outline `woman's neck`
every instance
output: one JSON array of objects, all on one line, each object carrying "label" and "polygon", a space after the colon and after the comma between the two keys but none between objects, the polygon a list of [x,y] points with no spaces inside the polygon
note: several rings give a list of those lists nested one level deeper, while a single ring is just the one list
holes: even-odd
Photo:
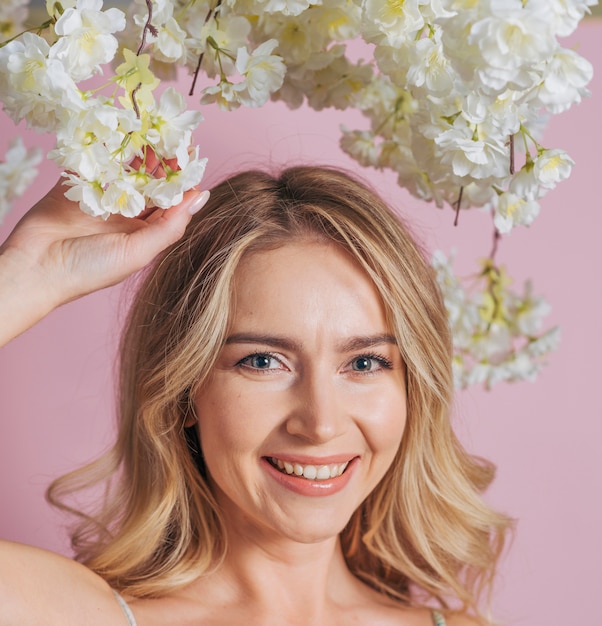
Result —
[{"label": "woman's neck", "polygon": [[317,543],[303,544],[284,539],[261,543],[240,535],[231,538],[228,551],[222,564],[214,574],[199,582],[199,593],[216,601],[223,606],[245,605],[254,616],[264,615],[268,616],[279,615],[283,618],[281,622],[293,624],[301,618],[301,623],[327,623],[326,617],[334,605],[345,604],[345,599],[356,598],[364,592],[364,585],[351,574],[347,568],[338,536]]}]

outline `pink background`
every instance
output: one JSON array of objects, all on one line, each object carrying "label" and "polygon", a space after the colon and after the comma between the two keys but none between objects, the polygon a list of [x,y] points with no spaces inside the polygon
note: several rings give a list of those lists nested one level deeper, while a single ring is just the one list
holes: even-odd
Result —
[{"label": "pink background", "polygon": [[[544,139],[545,146],[566,148],[577,163],[573,176],[545,198],[541,215],[530,229],[519,229],[502,241],[499,257],[518,283],[532,276],[537,292],[544,294],[554,307],[548,323],[562,325],[562,345],[536,384],[500,385],[489,393],[476,388],[458,395],[455,420],[464,443],[472,452],[488,457],[498,465],[498,477],[487,498],[519,521],[514,545],[504,561],[494,601],[495,614],[504,625],[561,626],[599,623],[600,562],[602,558],[602,455],[599,450],[602,439],[602,293],[600,279],[602,216],[598,186],[600,171],[602,85],[598,75],[590,86],[594,96],[551,122]],[[63,518],[49,509],[42,496],[49,480],[108,449],[112,439],[114,350],[124,306],[119,288],[112,288],[63,307],[0,351],[0,536],[68,553]],[[198,136],[203,153],[210,157],[206,185],[237,169],[256,165],[306,162],[327,163],[359,170],[338,148],[339,123],[363,127],[364,121],[355,112],[289,110],[276,103],[259,110],[241,110],[233,114],[206,108]],[[452,228],[453,212],[420,204],[398,188],[392,175],[362,170],[390,202],[400,207],[430,248],[458,248],[457,270],[471,271],[476,259],[489,254],[491,220],[483,213],[463,214],[459,228]],[[0,239],[56,179],[57,169],[48,162],[34,185],[0,227]],[[602,21],[589,21],[568,42],[596,65],[602,54]],[[10,138],[19,132],[29,146],[51,147],[49,138],[16,128],[0,113],[0,154],[4,154]]]}]

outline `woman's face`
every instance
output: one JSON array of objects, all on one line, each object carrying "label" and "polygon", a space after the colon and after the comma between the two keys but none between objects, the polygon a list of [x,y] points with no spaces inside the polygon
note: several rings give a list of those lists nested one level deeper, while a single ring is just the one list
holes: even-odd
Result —
[{"label": "woman's face", "polygon": [[235,274],[233,303],[227,341],[220,352],[213,372],[195,399],[200,438],[212,489],[225,515],[228,531],[257,538],[285,538],[310,544],[336,535],[388,470],[401,442],[406,416],[405,366],[386,320],[384,306],[370,278],[350,255],[332,243],[296,242],[271,250],[253,253],[243,259]]}]

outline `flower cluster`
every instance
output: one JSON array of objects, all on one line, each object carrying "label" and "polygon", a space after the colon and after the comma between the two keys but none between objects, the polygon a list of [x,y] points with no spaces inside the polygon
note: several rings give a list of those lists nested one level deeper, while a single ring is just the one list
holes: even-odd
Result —
[{"label": "flower cluster", "polygon": [[[394,169],[400,184],[422,199],[459,208],[484,206],[492,210],[498,232],[507,233],[516,225],[529,225],[538,214],[540,197],[569,175],[574,161],[561,149],[547,149],[538,142],[543,116],[562,112],[585,96],[592,73],[591,64],[572,50],[562,48],[557,39],[571,33],[595,0],[487,0],[407,0],[402,3],[376,0],[153,0],[153,33],[147,39],[154,66],[167,77],[179,63],[218,81],[203,88],[201,103],[217,102],[224,109],[262,105],[270,98],[283,100],[294,109],[305,101],[316,110],[328,107],[360,109],[370,119],[370,130],[343,130],[341,148],[365,166]],[[124,43],[131,46],[141,38],[148,16],[148,0],[134,0]],[[370,61],[351,61],[347,43],[363,39]]]},{"label": "flower cluster", "polygon": [[550,307],[544,299],[533,294],[531,283],[526,282],[522,296],[509,290],[510,281],[503,268],[499,268],[489,259],[482,262],[481,273],[463,282],[454,275],[452,268],[453,256],[448,260],[441,251],[436,251],[433,260],[438,282],[443,293],[453,337],[454,347],[453,367],[456,385],[461,388],[477,384],[484,384],[487,388],[500,381],[533,380],[544,364],[546,354],[557,348],[560,330],[556,327],[542,333],[542,319],[548,314]]},{"label": "flower cluster", "polygon": [[[518,225],[530,225],[539,213],[541,197],[570,175],[574,163],[564,150],[541,144],[541,131],[547,117],[563,112],[586,96],[593,67],[573,50],[562,47],[558,40],[572,33],[595,0],[249,0],[130,0],[127,14],[115,8],[103,9],[103,0],[46,0],[47,22],[16,37],[26,0],[7,0],[12,9],[6,26],[0,9],[0,26],[7,41],[0,45],[0,98],[11,119],[56,136],[57,144],[49,156],[66,171],[67,197],[78,201],[85,212],[107,218],[112,212],[135,217],[147,206],[169,207],[179,202],[184,191],[200,183],[206,166],[191,138],[201,114],[187,109],[183,96],[170,87],[158,99],[154,94],[161,81],[176,78],[180,66],[192,73],[191,94],[198,85],[200,105],[214,103],[227,111],[243,106],[260,107],[270,100],[282,100],[292,109],[306,103],[318,111],[327,107],[360,109],[368,120],[364,130],[342,128],[341,148],[363,165],[396,171],[399,183],[419,198],[457,210],[480,206],[491,212],[495,233],[506,234]],[[525,354],[538,350],[521,325],[508,322],[526,301],[505,293],[499,308],[509,316],[503,324],[474,314],[482,304],[469,306],[459,325],[451,312],[461,362],[470,381],[529,377],[533,373],[517,365],[500,369],[520,333],[526,338]],[[459,327],[474,329],[471,348],[478,344],[477,370],[462,351],[468,340]],[[158,156],[162,167],[152,172],[146,168],[146,156],[151,151]],[[498,373],[482,374],[485,362]],[[481,279],[492,280],[492,268]]]},{"label": "flower cluster", "polygon": [[[93,90],[82,87],[81,83],[102,72],[103,66],[114,61],[119,45],[115,34],[123,30],[126,23],[124,13],[116,8],[102,10],[102,0],[68,0],[61,3],[48,1],[52,29],[44,31],[46,38],[28,31],[0,48],[0,90],[5,110],[16,123],[22,120],[36,130],[56,134],[56,148],[48,155],[66,171],[67,197],[77,201],[85,213],[106,218],[113,212],[133,217],[149,206],[167,208],[181,201],[184,191],[197,185],[202,179],[205,163],[192,143],[192,132],[202,118],[199,112],[187,111],[184,97],[172,88],[165,90],[157,102],[153,92],[160,83],[149,69],[150,57],[146,54],[123,50],[123,61],[106,84]],[[161,176],[146,169],[146,157],[151,150],[158,155],[162,165]],[[137,156],[140,164],[133,168],[132,163]]]},{"label": "flower cluster", "polygon": [[498,0],[439,2],[408,0],[401,5],[370,0],[362,1],[362,35],[375,45],[374,55],[379,71],[375,81],[357,94],[355,103],[370,119],[370,130],[344,130],[341,147],[363,164],[396,171],[400,184],[422,199],[459,208],[483,206],[493,211],[497,231],[507,234],[515,225],[529,225],[539,213],[539,198],[569,175],[574,161],[561,149],[546,149],[538,142],[542,118],[564,111],[588,93],[586,87],[592,76],[592,65],[572,50],[561,48],[557,38],[570,34],[594,0]]},{"label": "flower cluster", "polygon": [[16,138],[11,143],[5,157],[5,161],[0,163],[0,223],[15,200],[25,192],[37,175],[37,165],[42,161],[42,152],[38,149],[27,149],[20,138]]}]

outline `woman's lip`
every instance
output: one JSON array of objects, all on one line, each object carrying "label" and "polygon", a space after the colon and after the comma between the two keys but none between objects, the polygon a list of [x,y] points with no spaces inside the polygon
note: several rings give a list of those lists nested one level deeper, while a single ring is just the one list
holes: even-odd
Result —
[{"label": "woman's lip", "polygon": [[[344,489],[351,478],[358,461],[357,456],[352,459],[344,472],[339,476],[332,478],[321,480],[316,479],[312,480],[292,474],[288,474],[281,471],[277,468],[265,457],[261,458],[262,465],[267,473],[277,482],[288,490],[303,496],[318,497],[333,495]],[[322,466],[329,464],[321,462]]]}]

